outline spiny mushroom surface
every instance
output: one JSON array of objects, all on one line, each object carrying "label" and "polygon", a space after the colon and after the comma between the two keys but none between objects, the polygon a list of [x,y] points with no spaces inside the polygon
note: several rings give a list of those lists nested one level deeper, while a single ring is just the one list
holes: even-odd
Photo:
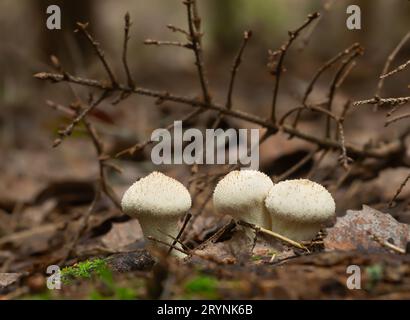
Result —
[{"label": "spiny mushroom surface", "polygon": [[272,230],[297,241],[310,240],[314,238],[324,223],[332,219],[335,215],[335,203],[330,193],[322,185],[306,179],[299,179],[295,180],[288,180],[277,183],[270,190],[268,195],[265,200],[265,205],[271,216],[272,224]]},{"label": "spiny mushroom surface", "polygon": [[269,177],[263,173],[255,170],[242,170],[238,171],[233,171],[226,175],[217,185],[213,194],[213,202],[215,210],[221,214],[231,215],[234,219],[241,220],[265,228],[270,229],[271,225],[270,217],[264,205],[264,200],[272,187],[273,183]]},{"label": "spiny mushroom surface", "polygon": [[[191,207],[191,197],[185,186],[178,181],[159,172],[154,172],[134,183],[124,194],[121,203],[123,212],[132,217],[138,219],[145,237],[150,236],[167,243],[172,244],[173,240],[168,236],[177,237],[179,230],[179,226],[178,222],[182,216],[186,214]],[[154,243],[150,240],[146,240],[149,246],[161,246],[160,244]],[[172,250],[173,254],[180,257],[185,256],[177,250]]]}]

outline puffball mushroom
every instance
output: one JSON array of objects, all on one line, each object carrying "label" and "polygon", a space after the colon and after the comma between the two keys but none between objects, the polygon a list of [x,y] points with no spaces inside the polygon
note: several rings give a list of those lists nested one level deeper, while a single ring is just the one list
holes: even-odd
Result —
[{"label": "puffball mushroom", "polygon": [[[191,207],[191,197],[185,186],[178,181],[159,172],[154,172],[134,183],[124,194],[121,203],[123,212],[139,221],[145,238],[150,236],[156,239],[172,244],[173,240],[168,236],[177,237],[179,230],[178,220],[186,214]],[[168,249],[166,245],[155,243],[148,239],[147,242],[151,248],[156,246]],[[174,249],[171,254],[182,258],[185,255],[179,251]],[[178,243],[175,247],[180,247]]]},{"label": "puffball mushroom", "polygon": [[297,241],[310,240],[314,238],[324,223],[332,219],[335,215],[335,203],[330,193],[321,185],[306,179],[299,179],[295,180],[288,180],[277,183],[271,188],[265,201],[265,205],[271,216],[272,224],[272,231],[273,231]]},{"label": "puffball mushroom", "polygon": [[269,191],[272,187],[273,183],[269,177],[263,173],[255,170],[241,170],[239,171],[233,171],[226,175],[217,185],[213,194],[213,202],[215,210],[221,214],[231,215],[234,219],[241,220],[265,228],[270,229],[271,225],[271,219],[264,205],[264,201]]}]

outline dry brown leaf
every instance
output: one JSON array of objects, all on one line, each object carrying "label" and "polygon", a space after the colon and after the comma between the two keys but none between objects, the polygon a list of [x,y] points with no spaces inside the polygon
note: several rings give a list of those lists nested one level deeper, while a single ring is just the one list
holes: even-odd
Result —
[{"label": "dry brown leaf", "polygon": [[331,228],[327,229],[327,235],[324,240],[325,248],[329,250],[339,250],[346,251],[353,250],[376,251],[384,251],[388,250],[386,246],[382,245],[381,242],[387,242],[405,250],[408,241],[410,240],[410,231],[408,225],[400,223],[390,215],[376,210],[364,204],[362,210],[356,211],[352,210],[348,210],[345,216],[337,218],[336,224]]},{"label": "dry brown leaf", "polygon": [[138,221],[134,219],[123,223],[113,223],[110,231],[105,235],[101,239],[101,241],[106,248],[113,250],[118,250],[136,242],[143,239],[143,235],[141,227]]},{"label": "dry brown leaf", "polygon": [[21,278],[22,274],[20,273],[0,273],[0,289],[3,289],[15,283]]}]

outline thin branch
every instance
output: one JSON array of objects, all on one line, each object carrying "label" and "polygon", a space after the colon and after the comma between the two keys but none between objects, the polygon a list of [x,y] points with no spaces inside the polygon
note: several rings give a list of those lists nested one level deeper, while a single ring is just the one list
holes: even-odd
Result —
[{"label": "thin branch", "polygon": [[[323,73],[334,65],[342,58],[350,54],[353,50],[357,50],[360,46],[360,44],[359,43],[355,43],[346,49],[340,52],[335,56],[329,60],[317,70],[315,74],[312,78],[307,87],[304,94],[302,102],[303,106],[307,107],[307,101],[310,95],[313,90],[315,85]],[[293,127],[296,128],[297,125],[300,118],[300,117],[302,110],[299,110],[297,113],[293,123]]]},{"label": "thin branch", "polygon": [[343,167],[346,171],[349,167],[349,163],[351,162],[351,159],[347,156],[347,152],[345,144],[345,137],[344,133],[343,122],[341,121],[339,122],[338,123],[338,130],[340,139],[341,157],[340,159]]},{"label": "thin branch", "polygon": [[155,242],[159,243],[166,246],[170,248],[178,251],[187,255],[187,257],[190,253],[187,251],[183,250],[183,249],[176,246],[177,245],[172,245],[166,242],[155,238],[151,236],[148,236],[147,239],[152,241]]},{"label": "thin branch", "polygon": [[[338,88],[338,84],[341,79],[344,78],[345,73],[349,68],[349,66],[356,57],[363,54],[363,48],[359,46],[354,51],[348,58],[343,61],[332,82],[329,89],[328,102],[327,107],[326,105],[327,110],[331,111],[332,109],[333,102],[336,92]],[[330,138],[330,119],[331,118],[327,117],[326,122],[325,136]]]},{"label": "thin branch", "polygon": [[407,113],[400,115],[393,118],[389,118],[385,123],[385,127],[387,127],[392,124],[401,120],[408,118],[410,118],[410,113]]},{"label": "thin branch", "polygon": [[[148,139],[141,143],[138,143],[124,150],[117,153],[115,157],[119,157],[123,155],[128,154],[132,155],[142,150],[146,147],[154,142],[150,139]],[[181,119],[182,123],[185,122],[189,121],[195,118],[204,112],[204,110],[202,109],[196,109],[191,112],[185,117]],[[165,129],[170,131],[174,128],[175,122],[170,123]]]},{"label": "thin branch", "polygon": [[410,179],[410,174],[407,175],[407,176],[401,184],[397,190],[395,194],[391,200],[388,205],[389,208],[393,207],[394,202],[395,202],[402,191]]},{"label": "thin branch", "polygon": [[[188,105],[194,108],[202,108],[210,110],[214,110],[228,116],[244,120],[261,126],[274,132],[278,130],[278,126],[274,124],[270,121],[248,113],[237,110],[228,110],[223,106],[213,103],[207,103],[194,99],[182,96],[173,95],[167,92],[156,91],[137,87],[132,90],[133,94],[137,94],[161,99],[165,101],[172,101]],[[360,148],[354,145],[346,144],[346,150],[352,155],[359,155],[376,158],[383,158],[394,155],[402,151],[402,142],[397,140],[382,146],[373,148]],[[103,89],[107,88],[102,82],[95,80],[71,76],[67,78],[60,74],[44,73],[39,73],[34,76],[38,79],[45,80],[49,80],[53,82],[63,82],[67,81],[81,85]],[[281,128],[285,133],[292,135],[309,142],[316,144],[322,148],[339,148],[339,142],[329,139],[316,137],[293,128],[284,124]],[[117,91],[127,91],[129,87],[119,84],[118,88],[114,89]],[[410,101],[410,97],[407,99]]]},{"label": "thin branch", "polygon": [[170,247],[167,254],[169,255],[172,251],[178,242],[182,234],[186,228],[187,225],[192,216],[192,214],[191,213],[187,213],[185,216],[183,224],[177,236],[172,243],[172,247],[171,245]]},{"label": "thin branch", "polygon": [[289,38],[287,42],[278,50],[274,52],[270,52],[270,61],[269,66],[274,65],[271,72],[275,77],[275,82],[273,91],[273,95],[271,109],[271,114],[270,118],[273,123],[276,123],[276,107],[279,90],[280,85],[281,75],[283,71],[283,65],[286,54],[288,50],[294,41],[298,36],[303,29],[304,29],[320,16],[320,14],[316,12],[317,13],[310,14],[304,24],[297,29],[289,32]]},{"label": "thin branch", "polygon": [[130,38],[129,33],[131,25],[132,25],[129,12],[127,12],[125,16],[124,36],[123,49],[122,60],[125,72],[126,73],[128,86],[131,88],[135,87],[135,83],[134,82],[129,68],[127,59],[128,45]]},{"label": "thin branch", "polygon": [[99,165],[99,172],[100,178],[99,178],[101,186],[102,191],[106,194],[117,208],[121,210],[121,204],[117,196],[111,187],[108,183],[105,169],[106,165],[106,161],[110,158],[104,155],[104,146],[96,130],[89,121],[85,117],[84,122],[85,126],[90,136],[96,151],[98,159]]},{"label": "thin branch", "polygon": [[[243,35],[243,40],[241,45],[232,65],[230,79],[225,107],[228,109],[232,109],[232,98],[233,90],[237,72],[241,63],[242,59],[242,56],[248,42],[252,35],[252,31],[245,31]],[[223,117],[220,113],[219,113],[214,122],[212,126],[213,129],[216,129],[219,125]]]},{"label": "thin branch", "polygon": [[390,66],[392,62],[395,58],[398,53],[404,45],[410,38],[410,32],[408,32],[401,40],[388,57],[383,68],[377,87],[375,95],[376,97],[380,97],[381,92],[384,85],[385,76],[384,78],[383,75],[387,74],[389,70]]},{"label": "thin branch", "polygon": [[189,43],[184,43],[176,41],[162,41],[150,39],[146,39],[144,42],[145,45],[150,45],[165,46],[169,46],[180,47],[190,49],[192,49],[192,45]]},{"label": "thin branch", "polygon": [[382,78],[386,78],[395,74],[402,71],[407,67],[410,65],[410,60],[409,60],[403,64],[399,66],[395,69],[389,72],[388,73],[381,76],[379,77]]},{"label": "thin branch", "polygon": [[403,105],[410,102],[410,96],[405,96],[407,97],[386,98],[377,98],[377,97],[370,99],[357,101],[353,102],[353,106],[370,105],[386,106],[390,106],[395,107],[393,106]]},{"label": "thin branch", "polygon": [[59,130],[58,135],[59,133],[59,138],[54,141],[53,147],[56,147],[60,145],[66,137],[70,136],[77,125],[83,120],[84,120],[87,115],[103,101],[109,96],[109,91],[105,90],[98,99],[87,107],[82,110],[71,122],[65,129],[61,130]]},{"label": "thin branch", "polygon": [[304,157],[294,165],[284,172],[281,175],[274,179],[275,183],[282,181],[286,179],[293,174],[314,157],[316,155],[315,154],[320,150],[316,148],[310,152]]},{"label": "thin branch", "polygon": [[78,229],[73,238],[67,247],[66,253],[65,253],[63,258],[59,261],[58,265],[63,265],[66,261],[74,252],[77,246],[81,236],[82,236],[87,229],[88,227],[90,218],[92,214],[95,210],[96,205],[101,196],[101,190],[99,187],[98,190],[96,190],[94,198],[91,204],[83,216],[81,220],[80,225]]},{"label": "thin branch", "polygon": [[232,99],[233,89],[237,72],[242,60],[242,56],[248,42],[252,35],[252,31],[245,31],[243,35],[243,40],[238,52],[234,60],[231,71],[231,75],[230,79],[228,92],[226,102],[226,107],[227,109],[231,109],[232,105]]},{"label": "thin branch", "polygon": [[182,3],[186,4],[187,12],[188,26],[189,30],[190,40],[192,44],[192,50],[194,51],[195,59],[195,64],[197,68],[199,78],[202,90],[204,102],[209,103],[211,102],[211,98],[210,91],[208,87],[208,83],[205,72],[203,60],[203,56],[201,42],[200,19],[198,15],[196,0],[186,0]]},{"label": "thin branch", "polygon": [[101,48],[99,43],[94,39],[87,29],[89,23],[85,23],[85,24],[77,22],[77,26],[80,28],[75,31],[76,32],[81,31],[81,32],[87,39],[93,47],[96,53],[103,65],[111,81],[111,86],[116,88],[118,83],[114,74],[105,57],[105,53],[104,52]]},{"label": "thin branch", "polygon": [[189,33],[185,30],[182,28],[174,26],[175,25],[168,24],[167,27],[169,29],[173,32],[177,32],[181,33],[186,36],[189,37]]},{"label": "thin branch", "polygon": [[256,231],[256,232],[260,232],[271,236],[281,241],[289,244],[300,249],[307,250],[307,248],[302,244],[286,237],[270,230],[268,230],[259,226],[245,222],[245,221],[240,220],[239,219],[238,224],[252,229]]}]

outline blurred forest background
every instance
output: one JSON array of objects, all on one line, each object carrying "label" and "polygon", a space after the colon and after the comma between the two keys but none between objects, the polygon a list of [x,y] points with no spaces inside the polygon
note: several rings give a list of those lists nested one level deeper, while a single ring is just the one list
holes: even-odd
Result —
[{"label": "blurred forest background", "polygon": [[[78,222],[94,198],[94,186],[99,174],[98,162],[92,143],[81,125],[57,148],[51,148],[59,130],[69,119],[52,109],[47,101],[66,105],[75,99],[66,84],[52,84],[32,78],[34,73],[45,71],[54,72],[49,56],[55,55],[70,74],[93,79],[106,79],[106,75],[92,48],[83,37],[73,32],[77,21],[90,23],[90,31],[100,43],[121,82],[126,82],[121,59],[124,31],[124,15],[129,12],[133,23],[131,27],[128,60],[136,85],[157,90],[165,90],[182,96],[199,97],[201,93],[192,53],[182,48],[149,46],[143,45],[144,39],[183,41],[182,36],[165,28],[169,24],[186,28],[186,11],[180,0],[18,0],[1,0],[0,8],[0,270],[36,270],[37,258],[44,254],[43,265],[58,258],[46,256],[68,242],[61,234],[61,220],[68,224]],[[288,38],[288,32],[301,25],[309,13],[319,11],[322,18],[297,39],[286,58],[278,104],[279,114],[299,105],[310,79],[320,66],[353,43],[359,42],[366,50],[338,91],[334,101],[334,109],[338,115],[348,99],[352,101],[372,98],[385,62],[389,54],[410,29],[410,2],[405,0],[356,0],[362,11],[362,30],[349,31],[346,27],[346,9],[353,1],[337,0],[198,0],[202,18],[204,57],[210,87],[215,102],[224,104],[232,63],[246,30],[253,31],[239,70],[233,96],[233,108],[264,117],[269,115],[273,86],[272,75],[267,71],[268,49],[277,50]],[[155,99],[133,95],[118,105],[112,105],[108,98],[89,116],[104,140],[107,154],[112,155],[150,137],[153,130],[166,126],[190,112],[191,107],[168,102],[156,106]],[[345,171],[337,164],[338,150],[322,162],[313,179],[327,186],[336,200],[338,214],[370,204],[379,209],[389,203],[408,171],[401,161],[398,166],[392,161],[380,164],[380,172],[371,165],[346,180]],[[408,124],[407,119],[384,128],[386,109],[374,111],[371,105],[351,109],[345,124],[345,140],[360,147],[371,141],[379,143],[394,139]],[[299,139],[288,140],[288,136],[280,133],[271,137],[260,148],[260,169],[272,176],[279,175],[311,152],[315,146]],[[123,169],[122,175],[108,169],[109,179],[119,198],[131,183],[154,170],[161,170],[186,184],[190,176],[190,167],[184,166],[154,167],[147,148],[144,153],[133,156],[127,155],[113,161]],[[114,227],[121,212],[103,199],[90,223],[86,239],[116,251],[124,239],[130,244],[136,242],[136,225]],[[382,97],[409,96],[408,69],[385,81]],[[62,30],[46,30],[46,7],[57,3],[62,9]],[[312,103],[325,100],[335,72],[335,67],[321,78],[311,96]],[[314,113],[305,113],[299,126],[314,136],[323,125],[323,117]],[[392,213],[399,221],[410,223],[409,203],[404,201],[404,205]],[[410,54],[410,43],[406,43],[395,59],[392,68],[408,61]],[[203,128],[209,127],[214,113],[208,112],[201,118],[185,125]],[[241,120],[226,117],[225,127],[248,128],[255,126]],[[314,161],[309,161],[290,177],[302,177],[312,169]],[[90,88],[73,86],[77,94],[86,100]],[[85,242],[76,255],[92,256]],[[204,229],[216,226],[215,220],[200,220]],[[409,183],[401,192],[400,199],[410,199]],[[205,202],[207,212],[213,212],[211,202]]]},{"label": "blurred forest background", "polygon": [[[167,30],[166,25],[186,26],[185,11],[179,0],[154,0],[149,2],[125,0],[74,1],[24,0],[19,1],[3,0],[0,4],[0,30],[1,35],[0,58],[0,168],[1,172],[0,193],[5,208],[10,209],[10,203],[30,200],[51,181],[65,179],[94,179],[97,171],[93,150],[78,131],[58,149],[51,149],[52,142],[61,123],[61,116],[46,105],[46,99],[64,104],[73,97],[65,85],[52,86],[35,80],[32,76],[35,72],[51,70],[50,54],[58,56],[62,64],[70,73],[91,78],[101,78],[104,72],[84,39],[73,32],[77,21],[90,22],[90,28],[100,42],[115,70],[120,74],[124,14],[129,11],[133,20],[129,56],[131,71],[138,85],[189,95],[196,95],[200,93],[191,52],[179,48],[143,46],[144,39],[179,40],[180,36]],[[298,41],[288,58],[279,106],[280,112],[299,102],[307,82],[318,67],[338,52],[355,42],[360,42],[367,50],[335,99],[340,105],[349,97],[353,100],[371,97],[386,58],[408,29],[410,16],[409,4],[402,0],[355,1],[362,8],[362,30],[350,31],[346,28],[346,8],[351,1],[281,0],[270,1],[262,0],[208,0],[199,2],[203,17],[205,59],[210,85],[216,101],[224,101],[232,60],[241,41],[243,30],[252,30],[254,35],[246,51],[238,78],[234,99],[235,108],[246,110],[262,116],[267,115],[271,98],[272,82],[266,67],[268,49],[275,49],[286,40],[287,32],[300,24],[311,11],[322,11],[322,16],[306,47],[302,52],[303,41]],[[154,128],[163,127],[187,112],[187,107],[165,103],[157,108],[149,98],[132,96],[119,107],[104,103],[98,125],[110,141],[111,154],[148,137]],[[378,140],[384,119],[364,108],[356,111],[352,120],[347,123],[346,140],[364,143],[371,139]],[[61,6],[63,20],[61,32],[46,30],[46,6],[55,3]],[[261,150],[262,165],[290,148],[295,142],[284,144],[274,142]],[[123,164],[131,170],[120,184],[125,184],[154,169],[148,159],[142,159],[141,166]],[[407,85],[405,74],[386,82],[384,96],[401,96]],[[390,126],[382,132],[384,138],[393,137],[401,126]],[[409,56],[410,46],[406,45],[397,58],[397,65]],[[320,100],[321,83],[313,96]],[[325,92],[329,77],[324,77],[322,85]],[[246,128],[249,124],[240,122],[235,124]],[[77,88],[79,94],[86,94],[83,88]]]}]

